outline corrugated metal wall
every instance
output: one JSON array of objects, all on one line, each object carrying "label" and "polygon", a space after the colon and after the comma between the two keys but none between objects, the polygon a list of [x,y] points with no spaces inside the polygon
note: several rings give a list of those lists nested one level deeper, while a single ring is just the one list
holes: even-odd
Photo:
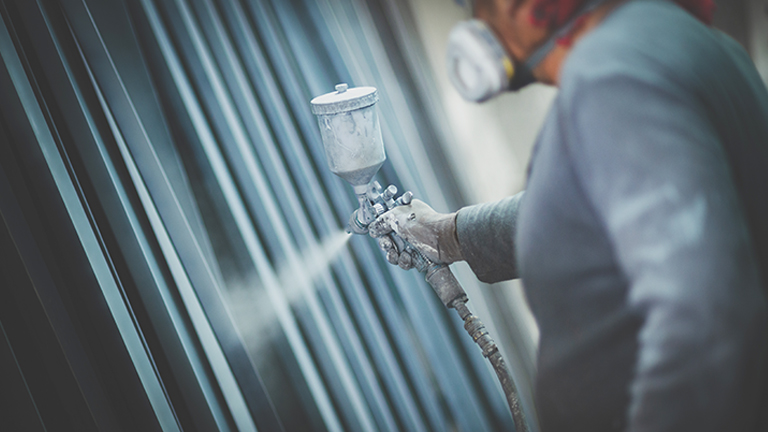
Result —
[{"label": "corrugated metal wall", "polygon": [[[25,407],[8,418],[23,424],[49,430],[473,431],[511,430],[511,420],[495,376],[460,327],[460,321],[445,310],[419,275],[388,266],[370,238],[349,239],[340,231],[357,202],[350,188],[327,170],[317,127],[307,102],[340,82],[379,87],[381,120],[389,161],[380,174],[381,182],[402,185],[443,211],[461,204],[447,172],[434,171],[444,165],[435,128],[390,22],[395,3],[346,0],[0,0],[0,5],[0,111],[0,213],[3,217],[4,307],[0,312],[4,340],[2,357],[12,362]],[[25,361],[47,351],[46,362]],[[30,336],[37,325],[44,338]]]}]

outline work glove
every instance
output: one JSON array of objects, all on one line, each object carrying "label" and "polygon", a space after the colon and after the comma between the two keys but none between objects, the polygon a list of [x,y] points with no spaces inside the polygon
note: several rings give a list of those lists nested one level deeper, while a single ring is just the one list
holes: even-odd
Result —
[{"label": "work glove", "polygon": [[381,215],[369,225],[368,229],[371,236],[378,239],[380,248],[386,253],[387,260],[392,264],[408,270],[414,266],[414,258],[406,251],[399,250],[388,234],[394,233],[406,241],[428,259],[434,263],[450,264],[457,261],[463,260],[456,230],[456,221],[457,213],[443,214],[436,212],[429,205],[415,198],[410,204],[398,206]]}]

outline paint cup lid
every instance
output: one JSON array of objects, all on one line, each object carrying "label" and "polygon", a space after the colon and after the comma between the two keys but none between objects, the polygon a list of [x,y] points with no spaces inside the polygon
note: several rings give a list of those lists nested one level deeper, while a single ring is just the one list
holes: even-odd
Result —
[{"label": "paint cup lid", "polygon": [[311,100],[312,112],[316,115],[327,115],[341,113],[363,108],[373,105],[378,101],[378,93],[376,87],[359,87],[349,88],[346,83],[341,83],[336,86],[336,91],[319,96]]}]

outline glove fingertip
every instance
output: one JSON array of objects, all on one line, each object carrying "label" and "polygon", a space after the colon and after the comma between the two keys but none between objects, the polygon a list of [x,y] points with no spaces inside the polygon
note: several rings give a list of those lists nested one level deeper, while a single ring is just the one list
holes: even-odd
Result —
[{"label": "glove fingertip", "polygon": [[407,252],[402,252],[404,253],[401,253],[398,260],[398,264],[402,269],[406,270],[410,270],[413,266],[413,260],[411,254]]},{"label": "glove fingertip", "polygon": [[399,257],[397,251],[393,249],[391,249],[387,252],[386,256],[387,260],[390,264],[397,265],[399,261]]},{"label": "glove fingertip", "polygon": [[378,239],[378,244],[381,249],[386,252],[394,248],[394,244],[393,243],[389,238],[385,237],[382,237]]}]

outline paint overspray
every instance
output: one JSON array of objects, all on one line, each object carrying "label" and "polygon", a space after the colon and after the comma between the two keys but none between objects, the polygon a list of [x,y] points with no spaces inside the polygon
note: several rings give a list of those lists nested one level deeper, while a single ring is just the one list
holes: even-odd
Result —
[{"label": "paint overspray", "polygon": [[[289,304],[294,308],[305,299],[309,290],[316,291],[320,285],[318,281],[325,273],[330,271],[332,265],[348,244],[352,235],[340,230],[323,238],[320,242],[310,244],[298,254],[298,258],[292,261],[284,260],[275,266],[275,272],[280,288]],[[272,306],[263,295],[263,287],[259,287],[259,278],[255,275],[238,284],[230,284],[230,296],[234,314],[243,337],[249,340],[250,350],[254,353],[273,338],[269,336],[278,331],[280,327]]]},{"label": "paint overspray", "polygon": [[286,262],[279,265],[277,273],[283,292],[291,305],[300,299],[304,291],[301,289],[302,285],[308,287],[316,287],[318,278],[328,270],[352,236],[343,231],[328,236],[319,244],[312,244],[301,253],[298,264],[301,271],[296,271],[295,267]]}]

